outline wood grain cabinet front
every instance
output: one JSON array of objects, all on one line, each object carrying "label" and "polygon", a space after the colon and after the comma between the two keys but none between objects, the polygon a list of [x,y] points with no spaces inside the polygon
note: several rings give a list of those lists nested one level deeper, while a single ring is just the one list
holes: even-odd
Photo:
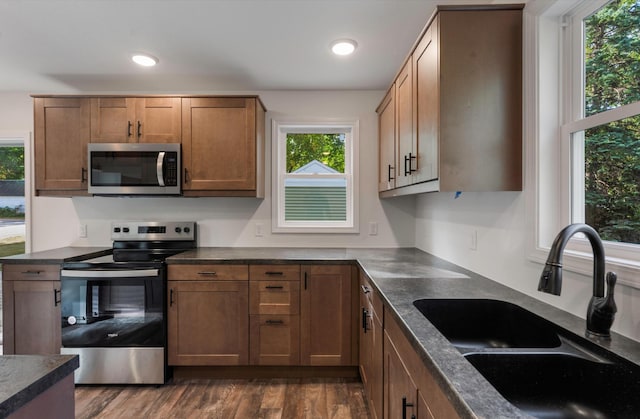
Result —
[{"label": "wood grain cabinet front", "polygon": [[352,265],[304,265],[302,269],[303,273],[301,292],[301,364],[312,366],[342,366],[357,365],[357,330],[354,324],[357,320],[354,308],[352,297],[358,295],[353,292]]},{"label": "wood grain cabinet front", "polygon": [[87,146],[90,134],[90,100],[86,98],[75,98],[35,97],[34,102],[34,127],[35,189],[36,195],[59,195],[64,196],[87,195]]},{"label": "wood grain cabinet front", "polygon": [[249,310],[248,269],[247,265],[168,265],[168,363],[173,366],[210,366],[249,365]]},{"label": "wood grain cabinet front", "polygon": [[195,97],[182,99],[182,115],[183,131],[182,135],[183,169],[183,195],[188,196],[241,196],[264,197],[264,139],[265,109],[257,97]]},{"label": "wood grain cabinet front", "polygon": [[300,265],[250,265],[250,357],[252,365],[300,365]]},{"label": "wood grain cabinet front", "polygon": [[128,142],[151,143],[181,143],[181,97],[97,97],[91,99],[91,143],[124,143]]},{"label": "wood grain cabinet front", "polygon": [[3,353],[7,355],[12,354],[33,354],[44,355],[59,354],[61,346],[61,315],[60,298],[61,284],[59,280],[60,265],[12,265],[4,264],[2,270],[3,290],[2,288],[3,308]]},{"label": "wood grain cabinet front", "polygon": [[383,418],[383,412],[383,308],[381,299],[370,283],[369,278],[360,270],[360,311],[359,334],[359,356],[360,374],[368,401],[372,418]]}]

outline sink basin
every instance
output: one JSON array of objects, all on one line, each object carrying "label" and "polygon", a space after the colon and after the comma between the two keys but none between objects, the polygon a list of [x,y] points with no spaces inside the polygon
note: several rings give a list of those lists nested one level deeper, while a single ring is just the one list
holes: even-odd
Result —
[{"label": "sink basin", "polygon": [[550,322],[514,304],[498,300],[484,299],[423,299],[414,301],[414,306],[455,346],[463,352],[484,348],[553,348],[562,345],[555,326]]},{"label": "sink basin", "polygon": [[620,361],[613,363],[593,361],[563,354],[538,354],[476,353],[466,355],[466,359],[511,403],[533,416],[540,418],[598,418],[637,418],[640,413],[640,368],[634,364]]}]

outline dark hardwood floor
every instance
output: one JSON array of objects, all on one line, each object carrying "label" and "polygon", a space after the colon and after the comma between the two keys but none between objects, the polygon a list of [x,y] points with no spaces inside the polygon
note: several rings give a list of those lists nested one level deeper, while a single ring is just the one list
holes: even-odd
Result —
[{"label": "dark hardwood floor", "polygon": [[76,418],[175,418],[264,419],[326,418],[347,419],[351,418],[364,419],[369,417],[361,383],[358,379],[324,378],[253,379],[249,380],[231,379],[175,379],[161,387],[151,386],[77,386],[75,392]]}]

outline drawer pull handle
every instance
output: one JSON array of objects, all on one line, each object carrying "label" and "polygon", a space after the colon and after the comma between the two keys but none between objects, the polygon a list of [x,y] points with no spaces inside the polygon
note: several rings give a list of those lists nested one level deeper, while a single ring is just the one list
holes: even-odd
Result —
[{"label": "drawer pull handle", "polygon": [[[402,400],[402,418],[405,419],[407,418],[407,407],[409,407],[413,408],[414,404],[412,403],[408,403],[406,397],[403,397]],[[412,418],[414,417],[412,414]]]},{"label": "drawer pull handle", "polygon": [[284,324],[284,321],[282,320],[266,320],[266,324],[269,325],[280,325]]},{"label": "drawer pull handle", "polygon": [[268,285],[264,287],[267,289],[283,289],[284,287],[280,285],[281,286],[272,285]]},{"label": "drawer pull handle", "polygon": [[58,297],[61,295],[61,291],[57,289],[54,289],[54,307],[57,307],[61,302],[60,298]]},{"label": "drawer pull handle", "polygon": [[29,275],[38,275],[44,272],[40,270],[27,270],[29,271],[25,271],[21,272],[22,274]]},{"label": "drawer pull handle", "polygon": [[202,271],[197,273],[200,275],[207,276],[213,276],[217,275],[217,272],[215,271]]},{"label": "drawer pull handle", "polygon": [[280,271],[266,271],[265,274],[267,275],[278,276],[282,276],[284,273]]},{"label": "drawer pull handle", "polygon": [[174,302],[174,291],[172,287],[170,290],[170,299],[169,306],[172,307]]}]

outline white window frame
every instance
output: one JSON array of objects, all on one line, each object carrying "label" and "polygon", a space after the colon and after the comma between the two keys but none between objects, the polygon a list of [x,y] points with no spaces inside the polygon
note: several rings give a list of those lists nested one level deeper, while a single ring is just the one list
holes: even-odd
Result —
[{"label": "white window frame", "polygon": [[[573,173],[572,153],[579,153],[583,150],[571,145],[571,133],[640,113],[640,104],[632,104],[584,118],[583,110],[584,97],[581,90],[584,82],[583,64],[583,35],[582,20],[609,0],[533,0],[525,7],[525,95],[528,99],[525,104],[525,136],[534,141],[527,141],[526,152],[526,177],[528,185],[527,200],[528,215],[535,221],[529,237],[529,260],[541,263],[545,262],[552,242],[558,232],[572,221],[572,211],[576,210],[572,202],[573,182],[580,182]],[[640,289],[640,246],[621,243],[605,242],[606,268],[617,273],[619,283]],[[565,250],[563,260],[564,269],[586,275],[585,280],[591,281],[593,265],[591,246],[587,240],[576,235]]]},{"label": "white window frame", "polygon": [[32,244],[31,234],[32,216],[32,190],[31,186],[33,183],[32,179],[34,179],[32,166],[33,156],[32,138],[30,132],[22,131],[14,132],[10,131],[0,132],[0,143],[4,146],[24,146],[25,191],[25,253],[31,252]]},{"label": "white window frame", "polygon": [[[358,180],[359,166],[358,161],[359,139],[359,120],[342,120],[326,119],[318,120],[305,118],[292,120],[272,119],[272,152],[273,158],[272,181],[272,233],[359,233],[358,212],[359,195]],[[345,133],[345,173],[337,175],[321,175],[325,177],[334,177],[345,178],[347,186],[346,221],[285,221],[285,202],[284,183],[286,178],[290,177],[286,172],[286,134],[289,132],[321,133],[334,132]]]}]

